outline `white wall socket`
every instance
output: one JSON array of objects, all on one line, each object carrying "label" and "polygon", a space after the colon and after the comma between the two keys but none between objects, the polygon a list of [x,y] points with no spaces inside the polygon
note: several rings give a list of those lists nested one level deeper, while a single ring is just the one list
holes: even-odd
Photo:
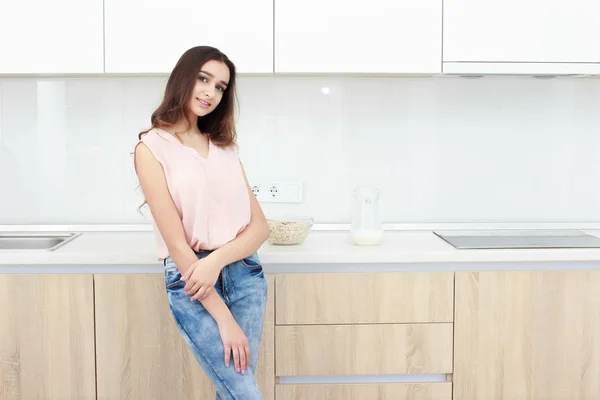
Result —
[{"label": "white wall socket", "polygon": [[272,202],[281,203],[298,203],[302,202],[303,193],[302,182],[287,182],[273,181],[275,182],[263,183],[250,183],[253,192],[258,201],[262,203]]}]

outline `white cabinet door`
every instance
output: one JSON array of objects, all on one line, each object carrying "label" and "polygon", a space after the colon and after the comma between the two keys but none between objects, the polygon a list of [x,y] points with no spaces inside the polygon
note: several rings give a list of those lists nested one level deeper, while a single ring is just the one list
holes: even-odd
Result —
[{"label": "white cabinet door", "polygon": [[271,0],[105,0],[105,64],[107,73],[170,73],[180,56],[189,48],[201,45],[206,45],[216,47],[227,55],[236,66],[239,73],[273,73],[273,4]]},{"label": "white cabinet door", "polygon": [[0,73],[103,73],[103,0],[7,0],[0,2]]},{"label": "white cabinet door", "polygon": [[362,0],[275,0],[275,73],[441,73],[442,29],[442,0],[374,0],[366,2]]},{"label": "white cabinet door", "polygon": [[530,63],[600,63],[600,0],[444,0],[444,62],[507,62]]}]

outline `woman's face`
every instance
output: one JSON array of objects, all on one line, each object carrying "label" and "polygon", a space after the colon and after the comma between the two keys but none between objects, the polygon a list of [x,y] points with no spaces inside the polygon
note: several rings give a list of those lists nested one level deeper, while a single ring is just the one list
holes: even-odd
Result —
[{"label": "woman's face", "polygon": [[230,75],[230,71],[226,64],[220,61],[210,60],[203,65],[197,77],[190,101],[189,108],[192,114],[201,117],[207,115],[211,112],[218,106],[229,83]]}]

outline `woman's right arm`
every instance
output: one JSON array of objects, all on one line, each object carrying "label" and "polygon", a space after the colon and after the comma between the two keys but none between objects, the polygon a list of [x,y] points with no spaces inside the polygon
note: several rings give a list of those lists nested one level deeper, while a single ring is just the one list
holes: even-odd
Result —
[{"label": "woman's right arm", "polygon": [[[135,149],[135,166],[142,190],[153,217],[169,251],[171,257],[183,276],[187,270],[198,258],[187,242],[180,216],[170,195],[162,166],[144,143],[139,143]],[[213,290],[201,303],[219,324],[233,317],[231,313],[218,294]]]}]

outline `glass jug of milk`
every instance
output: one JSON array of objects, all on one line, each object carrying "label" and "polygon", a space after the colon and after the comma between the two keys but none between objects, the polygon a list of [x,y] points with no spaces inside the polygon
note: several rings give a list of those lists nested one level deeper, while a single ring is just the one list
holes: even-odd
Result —
[{"label": "glass jug of milk", "polygon": [[350,231],[350,239],[353,244],[358,245],[376,245],[380,243],[383,235],[382,225],[380,220],[378,206],[379,192],[376,188],[368,187],[358,187],[353,191],[354,203],[353,219]]}]

